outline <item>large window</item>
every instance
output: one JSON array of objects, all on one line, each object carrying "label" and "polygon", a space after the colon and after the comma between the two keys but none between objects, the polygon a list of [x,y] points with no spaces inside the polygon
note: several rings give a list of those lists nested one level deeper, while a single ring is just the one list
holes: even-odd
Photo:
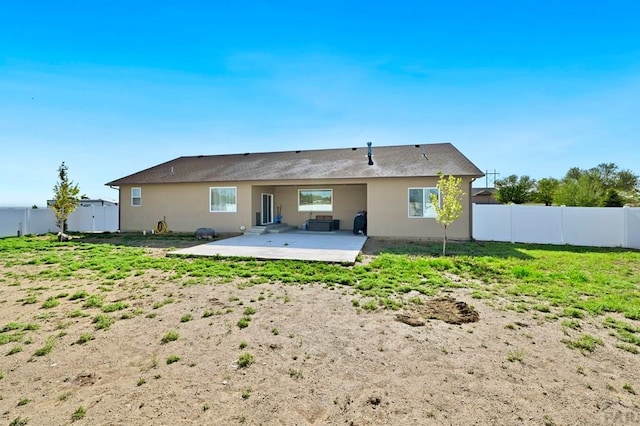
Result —
[{"label": "large window", "polygon": [[437,188],[409,188],[409,196],[408,213],[409,217],[418,218],[436,218],[436,212],[433,204],[431,200],[431,195],[434,194],[437,198],[439,203],[439,192]]},{"label": "large window", "polygon": [[237,212],[237,187],[210,187],[210,212]]},{"label": "large window", "polygon": [[298,211],[319,212],[329,212],[333,211],[333,193],[332,189],[300,189],[298,192]]},{"label": "large window", "polygon": [[132,187],[131,190],[131,205],[134,206],[141,206],[141,188],[139,187]]}]

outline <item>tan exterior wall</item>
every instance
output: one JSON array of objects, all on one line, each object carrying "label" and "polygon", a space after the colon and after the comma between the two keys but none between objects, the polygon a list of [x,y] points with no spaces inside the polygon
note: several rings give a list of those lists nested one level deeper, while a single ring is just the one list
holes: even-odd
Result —
[{"label": "tan exterior wall", "polygon": [[[368,201],[368,236],[416,238],[441,238],[444,232],[443,227],[432,218],[417,218],[409,217],[408,202],[408,192],[410,187],[436,187],[437,178],[433,178],[379,179],[371,180],[368,185],[367,197]],[[469,199],[470,179],[466,177],[461,185],[465,194],[462,201],[463,211],[461,217],[448,228],[448,237],[455,239],[471,239],[471,224]]]},{"label": "tan exterior wall", "polygon": [[[255,185],[245,182],[217,184],[209,183],[140,185],[142,196],[141,206],[131,206],[131,186],[120,187],[120,222],[122,231],[134,231],[151,230],[159,220],[165,218],[170,232],[193,232],[200,227],[213,227],[219,232],[239,232],[242,226],[249,228],[256,224],[256,213],[261,212],[261,193],[273,193],[274,219],[277,213],[277,206],[282,206],[283,222],[301,228],[305,221],[318,215],[327,215],[340,220],[340,230],[353,230],[353,218],[359,210],[368,210],[368,232],[369,236],[416,238],[442,238],[444,228],[432,218],[410,218],[408,211],[408,188],[413,187],[436,187],[437,178],[376,178],[367,182],[345,180],[321,182],[295,183],[284,181],[267,182]],[[333,189],[333,210],[329,212],[314,212],[298,211],[298,189]],[[212,186],[237,186],[238,212],[213,213],[209,211],[209,193]],[[449,229],[448,234],[451,239],[471,239],[471,224],[469,196],[471,181],[466,177],[463,181],[463,189],[466,194],[463,200],[463,214]]]},{"label": "tan exterior wall", "polygon": [[[174,232],[193,232],[200,227],[213,227],[219,232],[240,232],[240,226],[251,226],[252,222],[250,211],[246,206],[251,206],[251,185],[247,183],[226,183],[222,185],[217,185],[209,183],[198,183],[196,184],[159,184],[141,185],[141,206],[131,206],[131,186],[124,186],[120,188],[120,222],[122,231],[134,231],[151,230],[159,220],[166,218],[168,229]],[[236,212],[213,213],[209,211],[209,194],[211,186],[237,187],[238,208]]]}]

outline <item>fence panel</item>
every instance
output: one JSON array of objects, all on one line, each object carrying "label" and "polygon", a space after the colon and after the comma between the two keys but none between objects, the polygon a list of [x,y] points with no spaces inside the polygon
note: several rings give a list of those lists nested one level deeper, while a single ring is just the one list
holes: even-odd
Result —
[{"label": "fence panel", "polygon": [[481,205],[473,204],[473,234],[475,239],[487,241],[511,241],[511,206],[492,204]]},{"label": "fence panel", "polygon": [[47,208],[48,209],[26,209],[28,218],[27,225],[24,231],[25,234],[43,234],[51,232],[58,232],[59,230],[56,219],[55,214],[52,210]]},{"label": "fence panel", "polygon": [[119,229],[118,223],[119,215],[119,207],[115,206],[86,204],[78,207],[70,216],[67,223],[69,231],[76,232],[112,232]]},{"label": "fence panel", "polygon": [[[58,231],[55,215],[51,209],[13,208],[0,208],[0,237],[33,234],[42,234]],[[80,207],[69,216],[67,223],[69,232],[112,232],[119,229],[119,206],[98,206]]]},{"label": "fence panel", "polygon": [[473,235],[477,240],[551,244],[566,244],[586,246],[640,248],[640,208],[629,208],[562,207],[548,206],[492,205],[483,205],[473,204]]},{"label": "fence panel", "polygon": [[626,241],[626,246],[631,248],[640,249],[640,208],[625,208],[626,218],[626,233],[625,237]]},{"label": "fence panel", "polygon": [[25,209],[11,208],[0,209],[0,237],[11,236],[15,236],[23,232],[23,226],[26,222]]},{"label": "fence panel", "polygon": [[555,207],[539,208],[539,206],[527,206],[511,205],[512,211],[512,232],[511,242],[524,242],[546,244],[562,244],[562,207]]},{"label": "fence panel", "polygon": [[607,247],[620,247],[624,246],[624,208],[605,208],[591,207],[587,208],[575,207],[563,207],[564,216],[563,221],[564,227],[563,231],[564,237],[564,243],[573,245]]}]

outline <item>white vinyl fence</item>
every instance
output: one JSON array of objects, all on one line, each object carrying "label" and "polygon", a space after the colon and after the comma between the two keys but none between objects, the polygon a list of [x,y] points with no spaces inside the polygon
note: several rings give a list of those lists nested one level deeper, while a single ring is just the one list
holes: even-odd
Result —
[{"label": "white vinyl fence", "polygon": [[473,235],[475,239],[485,241],[498,241],[549,244],[564,244],[584,246],[640,248],[640,208],[623,207],[619,208],[573,207],[505,205],[488,205],[473,204]]},{"label": "white vinyl fence", "polygon": [[[54,212],[48,208],[37,209],[27,208],[0,208],[0,237],[34,234],[43,234],[49,232],[57,232],[56,220]],[[69,217],[67,222],[69,232],[96,232],[115,231],[119,229],[119,207],[110,205],[99,206],[90,205],[78,207]]]}]

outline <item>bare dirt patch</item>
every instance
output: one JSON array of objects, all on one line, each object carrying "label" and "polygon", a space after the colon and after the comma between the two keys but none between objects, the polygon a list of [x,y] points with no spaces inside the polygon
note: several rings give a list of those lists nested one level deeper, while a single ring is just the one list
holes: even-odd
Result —
[{"label": "bare dirt patch", "polygon": [[[519,313],[502,308],[499,300],[476,300],[464,289],[455,289],[436,299],[409,293],[406,297],[420,297],[422,303],[407,304],[404,313],[420,320],[423,326],[412,327],[396,319],[399,312],[379,309],[369,313],[352,302],[362,298],[347,286],[261,284],[247,287],[245,281],[190,285],[185,281],[169,279],[161,273],[149,273],[119,281],[103,291],[92,280],[50,281],[23,279],[16,285],[0,284],[0,328],[15,321],[40,327],[22,332],[21,351],[8,355],[15,342],[0,345],[0,420],[6,425],[17,418],[29,419],[28,425],[72,423],[71,416],[81,406],[86,408],[86,416],[72,424],[98,425],[280,424],[291,425],[324,424],[368,425],[551,424],[639,424],[640,404],[635,392],[640,390],[640,356],[618,349],[599,318],[582,319],[579,331],[560,326],[560,322],[534,311]],[[49,297],[84,289],[90,294],[103,294],[106,302],[127,301],[129,308],[107,314],[116,321],[107,329],[97,329],[93,318],[104,313],[98,308],[83,308],[84,301],[62,297],[60,305],[45,310],[41,303]],[[569,349],[562,341],[587,333],[604,341],[591,354]],[[25,295],[38,287],[38,303],[24,304]],[[55,342],[51,351],[41,356],[34,355],[51,338]],[[163,336],[173,330],[178,338],[163,344]],[[239,364],[245,353],[254,361],[243,367]],[[93,338],[80,345],[79,337],[89,332]],[[240,328],[240,319],[249,317],[248,326]],[[0,275],[10,273],[10,268],[0,267]]]},{"label": "bare dirt patch", "polygon": [[479,320],[479,316],[478,312],[466,303],[449,297],[436,297],[428,300],[421,305],[413,305],[408,312],[399,314],[395,317],[400,321],[412,326],[420,326],[426,324],[425,320],[434,319],[440,320],[450,324],[459,324],[475,322]]}]

